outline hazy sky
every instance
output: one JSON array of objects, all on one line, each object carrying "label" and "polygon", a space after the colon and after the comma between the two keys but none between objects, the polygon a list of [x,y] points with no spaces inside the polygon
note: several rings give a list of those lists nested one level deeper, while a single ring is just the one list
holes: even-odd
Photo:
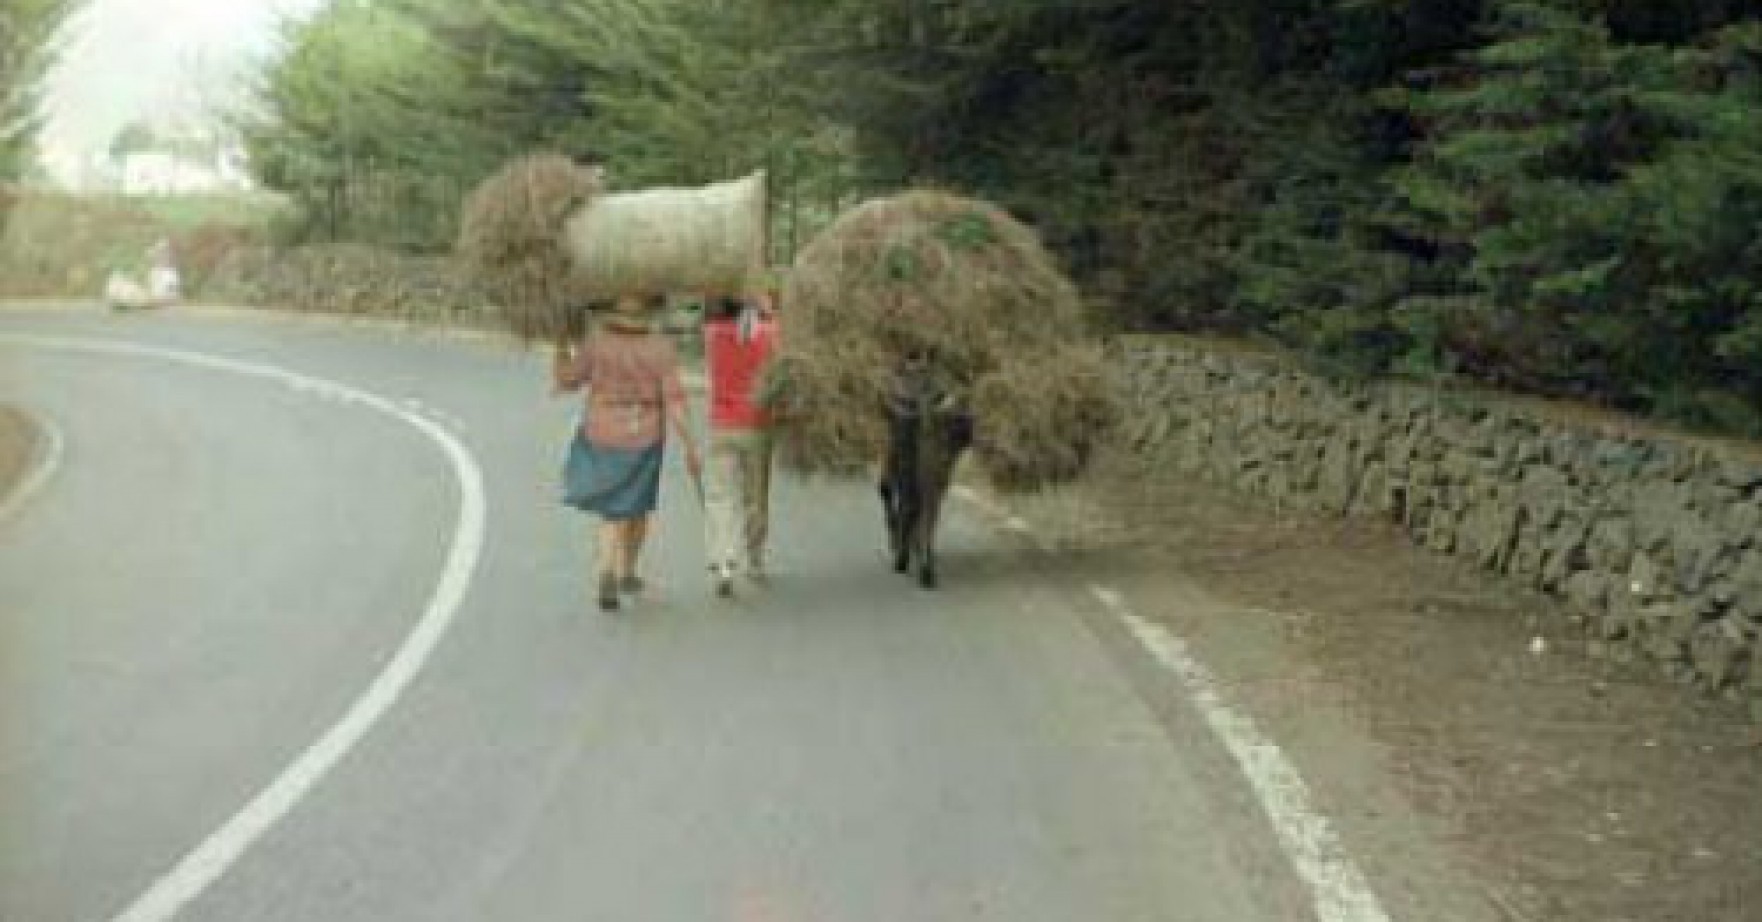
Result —
[{"label": "hazy sky", "polygon": [[87,7],[72,21],[64,56],[49,77],[48,124],[43,137],[45,152],[58,159],[106,149],[115,132],[131,121],[187,118],[200,113],[208,102],[225,99],[229,90],[236,91],[249,67],[273,47],[274,26],[280,15],[302,15],[323,4],[326,0],[89,0]]}]

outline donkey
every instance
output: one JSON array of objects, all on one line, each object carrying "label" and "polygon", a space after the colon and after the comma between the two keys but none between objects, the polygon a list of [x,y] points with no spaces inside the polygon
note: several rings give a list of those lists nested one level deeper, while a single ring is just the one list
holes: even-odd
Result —
[{"label": "donkey", "polygon": [[919,585],[928,590],[938,585],[935,548],[935,535],[943,502],[960,454],[972,444],[974,424],[970,414],[955,395],[938,382],[929,358],[920,352],[906,359],[896,375],[894,391],[886,405],[888,437],[879,488],[896,573],[909,573],[915,561]]}]

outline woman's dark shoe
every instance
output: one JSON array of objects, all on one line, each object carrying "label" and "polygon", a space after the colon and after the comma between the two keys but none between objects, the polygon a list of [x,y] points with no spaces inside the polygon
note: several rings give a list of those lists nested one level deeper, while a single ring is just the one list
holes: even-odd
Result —
[{"label": "woman's dark shoe", "polygon": [[622,577],[619,581],[619,589],[626,594],[634,594],[642,592],[646,587],[645,581],[641,578],[634,575]]},{"label": "woman's dark shoe", "polygon": [[601,577],[598,596],[598,606],[602,612],[617,612],[620,606],[618,589],[619,583],[615,577],[608,575]]}]

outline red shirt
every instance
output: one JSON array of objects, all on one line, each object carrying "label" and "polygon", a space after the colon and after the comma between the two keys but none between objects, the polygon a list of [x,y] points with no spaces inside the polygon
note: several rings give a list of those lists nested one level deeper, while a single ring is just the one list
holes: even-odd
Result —
[{"label": "red shirt", "polygon": [[761,372],[773,349],[777,334],[776,322],[770,317],[761,313],[751,318],[747,337],[742,337],[742,320],[735,318],[719,318],[705,323],[704,334],[709,376],[710,426],[721,429],[754,429],[769,426],[769,417],[754,401]]}]

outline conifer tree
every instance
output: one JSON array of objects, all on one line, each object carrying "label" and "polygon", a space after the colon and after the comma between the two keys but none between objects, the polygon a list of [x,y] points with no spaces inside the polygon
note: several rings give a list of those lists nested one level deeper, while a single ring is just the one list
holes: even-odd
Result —
[{"label": "conifer tree", "polygon": [[1430,333],[1429,346],[1479,376],[1542,391],[1606,395],[1617,402],[1696,422],[1748,430],[1761,422],[1750,346],[1759,252],[1750,239],[1762,184],[1762,127],[1753,56],[1758,28],[1754,23],[1724,32],[1700,48],[1618,44],[1605,25],[1542,4],[1514,1],[1500,5],[1495,42],[1471,55],[1446,87],[1400,96],[1409,111],[1432,126],[1417,163],[1395,177],[1415,230],[1431,241],[1451,271],[1438,289],[1412,297],[1402,306],[1409,329]]},{"label": "conifer tree", "polygon": [[79,6],[79,0],[0,0],[0,184],[17,181],[28,172],[35,154],[36,136],[43,117],[40,109],[43,77],[54,55],[62,26]]}]

